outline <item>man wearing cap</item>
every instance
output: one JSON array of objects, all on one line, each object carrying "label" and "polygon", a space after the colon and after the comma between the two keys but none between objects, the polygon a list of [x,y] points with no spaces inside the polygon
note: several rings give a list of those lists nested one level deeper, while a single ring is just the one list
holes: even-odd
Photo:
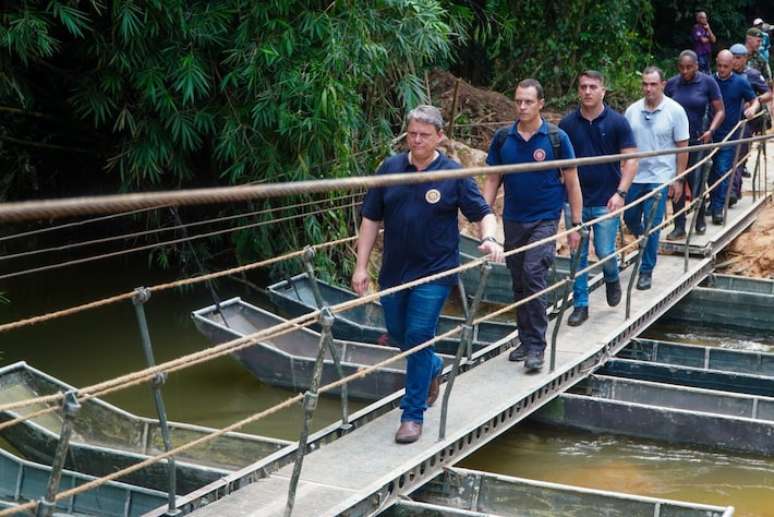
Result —
[{"label": "man wearing cap", "polygon": [[754,27],[749,29],[746,34],[745,45],[748,52],[748,64],[750,67],[760,71],[766,81],[771,81],[772,78],[771,71],[768,61],[763,58],[760,52],[762,41],[762,31],[759,29]]},{"label": "man wearing cap", "polygon": [[702,73],[710,74],[710,58],[712,51],[712,44],[716,42],[716,38],[709,25],[707,13],[699,10],[696,14],[696,24],[693,26],[691,35],[695,52],[698,58],[699,69]]},{"label": "man wearing cap", "polygon": [[[554,167],[548,169],[506,174],[487,174],[484,186],[484,196],[489,204],[493,204],[500,185],[504,184],[503,220],[506,250],[510,250],[551,238],[556,234],[565,199],[569,199],[572,226],[581,225],[582,197],[576,167],[560,168]],[[487,165],[525,164],[545,162],[559,158],[572,159],[576,157],[567,133],[542,119],[541,113],[544,103],[544,89],[536,79],[525,79],[518,84],[514,95],[519,117],[512,126],[498,130],[490,145],[487,160]],[[530,300],[517,308],[517,323],[521,345],[510,353],[509,360],[516,362],[525,361],[526,372],[538,372],[543,367],[547,325],[546,300],[544,295]],[[546,289],[549,269],[554,260],[555,242],[550,240],[537,246],[508,256],[506,262],[511,274],[515,301],[521,300]],[[570,249],[577,249],[580,237],[576,231],[567,235]]]},{"label": "man wearing cap", "polygon": [[[732,131],[743,115],[749,119],[758,111],[760,104],[748,80],[744,77],[733,72],[733,54],[727,50],[723,50],[716,56],[716,67],[717,71],[714,77],[720,88],[725,110],[725,119],[714,135],[714,142],[720,142]],[[709,179],[709,183],[713,184],[730,170],[733,165],[735,150],[733,146],[727,146],[719,149],[715,157]],[[727,177],[716,187],[712,191],[710,195],[710,209],[713,224],[718,225],[723,224],[723,214],[726,192],[729,183]],[[733,140],[740,135],[737,130],[729,139]],[[750,102],[749,106],[743,111],[744,102]]]},{"label": "man wearing cap", "polygon": [[[731,46],[729,50],[733,56],[733,66],[734,72],[747,78],[757,96],[760,104],[765,106],[772,98],[772,92],[760,72],[747,64],[748,54],[747,48],[743,45],[738,43]],[[742,178],[751,176],[747,172],[745,166],[747,160],[745,159],[737,168],[734,176],[733,191],[729,202],[729,206],[735,203],[737,199],[741,198],[742,190]],[[761,132],[763,125],[763,119],[759,117],[747,124],[742,138],[749,138],[752,134]],[[746,156],[750,147],[749,143],[740,145],[739,157]]]},{"label": "man wearing cap", "polygon": [[[479,232],[482,238],[479,250],[491,256],[496,261],[502,261],[502,248],[495,239],[496,220],[473,179],[469,177],[412,184],[403,184],[368,189],[361,210],[362,219],[357,246],[357,261],[351,282],[354,290],[362,296],[369,288],[368,263],[382,220],[384,224],[383,260],[379,278],[380,289],[389,288],[457,267],[459,263],[458,210],[470,220],[479,223]],[[457,281],[457,275],[448,275],[439,279],[381,297],[387,331],[391,340],[405,351],[434,337],[440,313],[451,288]],[[432,106],[419,106],[407,114],[406,136],[410,152],[386,158],[376,174],[422,174],[431,171],[461,168],[460,164],[436,150],[443,137],[443,121],[440,111]],[[394,438],[397,443],[416,442],[421,436],[424,412],[437,396],[443,363],[430,346],[408,356],[400,426]]]},{"label": "man wearing cap", "polygon": [[753,22],[753,26],[761,31],[761,45],[759,49],[759,52],[762,58],[768,63],[770,62],[770,37],[769,33],[772,29],[771,25],[767,24],[760,18],[756,18]]}]

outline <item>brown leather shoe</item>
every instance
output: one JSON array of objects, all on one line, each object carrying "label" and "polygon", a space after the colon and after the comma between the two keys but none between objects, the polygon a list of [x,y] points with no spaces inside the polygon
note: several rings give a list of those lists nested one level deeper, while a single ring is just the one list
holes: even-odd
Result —
[{"label": "brown leather shoe", "polygon": [[395,441],[402,444],[415,442],[420,438],[422,431],[422,424],[414,421],[403,421],[395,435]]},{"label": "brown leather shoe", "polygon": [[427,405],[432,406],[437,399],[439,395],[440,391],[440,385],[441,375],[439,374],[433,378],[430,384],[429,389],[427,400]]}]

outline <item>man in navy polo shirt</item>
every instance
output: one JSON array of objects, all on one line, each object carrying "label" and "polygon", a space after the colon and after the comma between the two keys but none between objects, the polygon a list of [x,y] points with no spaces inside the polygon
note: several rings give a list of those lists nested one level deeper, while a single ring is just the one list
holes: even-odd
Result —
[{"label": "man in navy polo shirt", "polygon": [[[504,200],[503,219],[506,249],[511,250],[556,235],[558,222],[567,194],[571,208],[573,225],[581,224],[582,198],[576,168],[554,169],[502,175],[494,174],[487,175],[484,186],[484,198],[492,205],[500,186],[504,184]],[[556,127],[550,128],[541,116],[544,100],[543,88],[535,79],[526,79],[517,85],[515,98],[519,117],[503,139],[494,138],[490,145],[487,161],[488,165],[523,164],[556,159],[550,133],[554,130],[559,139],[561,159],[572,159],[576,156],[565,132]],[[527,372],[538,371],[542,369],[547,325],[546,301],[543,295],[517,308],[517,323],[521,345],[510,353],[509,359],[513,361],[525,360]],[[550,241],[539,246],[507,257],[507,264],[511,274],[515,300],[518,301],[547,288],[547,275],[555,255],[555,241]],[[576,249],[580,238],[577,232],[572,232],[568,238],[571,249]]]},{"label": "man in navy polo shirt", "polygon": [[[664,93],[683,107],[687,114],[689,125],[689,145],[697,145],[710,143],[713,135],[725,117],[725,110],[717,82],[710,76],[700,72],[696,54],[690,50],[684,50],[678,57],[678,74],[668,80],[665,88]],[[685,230],[686,214],[682,213],[675,217],[673,231],[667,236],[667,240],[677,240],[685,238],[686,234]],[[702,186],[700,185],[702,174],[700,170],[695,170],[686,175],[685,182],[693,197],[698,196]],[[707,230],[702,205],[696,220],[696,232],[702,234]],[[679,212],[685,205],[685,196],[672,197],[673,213]],[[689,153],[688,167],[699,161],[703,153]],[[714,112],[708,127],[705,127],[705,114]]]},{"label": "man in navy polo shirt", "polygon": [[[379,231],[380,221],[384,221],[384,246],[379,285],[382,290],[455,268],[459,265],[459,242],[458,213],[459,209],[470,220],[478,223],[482,241],[478,249],[496,261],[502,261],[502,248],[495,239],[496,219],[472,178],[464,178],[368,189],[361,209],[362,219],[357,247],[357,262],[352,278],[353,289],[362,296],[369,289],[368,261]],[[404,351],[434,338],[440,313],[451,288],[457,281],[457,275],[449,275],[435,281],[399,291],[381,298],[389,338]],[[386,159],[376,174],[419,174],[430,171],[456,169],[462,166],[436,150],[443,137],[443,120],[439,110],[431,106],[420,106],[408,113],[406,136],[410,151]],[[408,356],[401,422],[394,439],[399,443],[410,443],[419,439],[422,431],[423,413],[437,398],[443,362],[429,347]]]},{"label": "man in navy polo shirt", "polygon": [[[749,82],[745,77],[733,73],[733,55],[727,49],[718,53],[716,60],[716,73],[714,77],[720,88],[725,109],[725,119],[714,135],[714,141],[719,142],[724,139],[741,119],[742,114],[748,118],[752,118],[760,106],[757,98]],[[710,185],[732,169],[735,151],[734,146],[728,146],[720,149],[716,154],[709,180]],[[726,192],[729,182],[727,176],[711,193],[710,211],[712,215],[712,223],[716,225],[723,225],[723,214]],[[730,139],[734,140],[741,134],[737,129]],[[750,102],[749,107],[743,110],[744,102]]]},{"label": "man in navy polo shirt", "polygon": [[[636,152],[636,144],[629,124],[624,117],[603,103],[606,90],[604,77],[599,71],[587,70],[580,75],[578,86],[580,104],[579,109],[565,116],[558,126],[567,133],[578,158]],[[582,221],[587,222],[623,207],[627,192],[637,170],[636,159],[619,162],[579,167],[578,173],[583,197]],[[592,228],[594,248],[597,256],[603,258],[615,253],[615,243],[620,215],[594,224]],[[575,279],[573,290],[574,309],[567,322],[571,326],[581,325],[588,317],[588,274],[582,274]],[[621,295],[618,260],[612,259],[603,264],[607,304],[612,307],[620,303]],[[583,270],[588,264],[588,241],[581,247],[578,268]],[[566,226],[571,227],[570,214],[566,212]]]},{"label": "man in navy polo shirt", "polygon": [[[688,146],[689,126],[685,110],[675,101],[664,95],[665,82],[662,70],[654,66],[649,66],[643,70],[641,80],[644,97],[628,107],[625,113],[634,133],[637,146],[640,151],[655,151]],[[667,193],[666,182],[683,173],[686,168],[688,158],[687,153],[680,153],[657,156],[640,160],[638,171],[626,198],[627,205],[658,190],[661,192],[652,223],[654,228],[661,224],[665,213]],[[655,231],[647,236],[636,289],[645,290],[651,288],[652,274],[656,264],[660,231]],[[627,209],[624,214],[624,220],[627,226],[635,236],[640,237],[644,233],[648,216],[655,202],[655,194],[641,203]],[[682,195],[682,185],[676,188],[671,183],[668,188],[673,197]]]}]

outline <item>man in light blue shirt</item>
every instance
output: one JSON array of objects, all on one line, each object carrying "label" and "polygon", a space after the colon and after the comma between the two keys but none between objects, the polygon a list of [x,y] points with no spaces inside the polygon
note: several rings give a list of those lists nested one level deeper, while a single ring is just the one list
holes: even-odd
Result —
[{"label": "man in light blue shirt", "polygon": [[[643,152],[663,150],[678,147],[687,147],[689,138],[689,124],[685,110],[675,101],[664,95],[665,81],[663,70],[651,65],[642,72],[642,88],[644,97],[627,108],[625,115],[633,131],[638,150]],[[652,225],[657,227],[663,220],[666,206],[667,188],[670,196],[677,198],[682,195],[683,189],[682,184],[665,186],[665,183],[685,171],[689,153],[681,153],[656,156],[640,160],[638,171],[626,197],[627,205],[656,190],[661,191]],[[656,263],[660,231],[655,231],[647,237],[637,284],[637,289],[644,290],[651,288],[653,270]],[[648,215],[655,201],[654,196],[624,212],[624,221],[631,232],[638,237],[644,233]]]}]

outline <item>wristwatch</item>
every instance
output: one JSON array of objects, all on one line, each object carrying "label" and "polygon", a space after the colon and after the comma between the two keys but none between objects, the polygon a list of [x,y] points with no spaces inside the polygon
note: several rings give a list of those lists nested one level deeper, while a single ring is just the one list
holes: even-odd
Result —
[{"label": "wristwatch", "polygon": [[616,195],[617,193],[620,197],[625,198],[628,192],[623,190],[619,189],[617,190],[616,191]]},{"label": "wristwatch", "polygon": [[486,236],[479,241],[479,244],[482,244],[487,241],[492,242],[496,244],[499,244],[495,237],[491,236]]}]

